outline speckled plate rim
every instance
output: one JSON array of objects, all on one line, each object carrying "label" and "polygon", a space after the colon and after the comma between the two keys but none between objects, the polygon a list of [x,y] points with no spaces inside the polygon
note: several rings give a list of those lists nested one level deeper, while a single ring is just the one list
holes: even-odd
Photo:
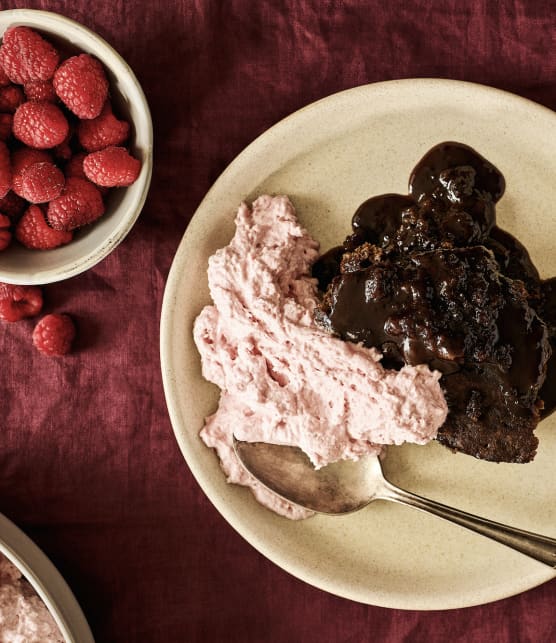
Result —
[{"label": "speckled plate rim", "polygon": [[[210,451],[202,446],[208,454],[200,456],[198,432],[202,425],[190,410],[196,407],[198,400],[191,398],[183,379],[184,371],[190,377],[198,376],[199,368],[183,367],[184,352],[179,343],[191,335],[191,325],[182,319],[181,284],[190,270],[199,268],[199,242],[214,232],[210,222],[211,210],[226,191],[236,194],[234,184],[244,182],[244,198],[252,197],[253,187],[259,183],[241,174],[254,157],[261,159],[271,153],[278,154],[293,129],[332,110],[355,114],[361,102],[397,98],[400,104],[399,115],[403,124],[404,101],[417,102],[429,93],[438,92],[453,101],[469,100],[478,110],[483,99],[499,101],[508,113],[515,109],[531,117],[541,127],[548,124],[553,130],[556,126],[556,114],[547,108],[510,93],[469,82],[425,78],[398,80],[366,85],[343,91],[306,106],[278,123],[255,140],[227,168],[211,188],[198,208],[178,248],[167,281],[161,313],[160,342],[162,376],[167,405],[175,436],[186,462],[203,491],[229,524],[260,552],[292,575],[327,592],[358,602],[392,608],[419,610],[454,609],[487,603],[521,593],[556,577],[554,571],[533,561],[526,573],[517,572],[511,583],[499,583],[495,577],[487,580],[484,585],[464,594],[455,594],[447,589],[446,594],[432,598],[419,596],[419,591],[405,591],[398,594],[384,594],[370,581],[368,587],[354,587],[348,580],[332,578],[305,564],[304,560],[285,550],[279,538],[269,538],[270,529],[261,529],[258,516],[251,522],[238,508],[241,503],[254,503],[244,490],[239,488],[233,493],[242,495],[238,503],[230,502],[230,495],[215,478],[214,469],[207,466]],[[231,212],[236,204],[232,201],[229,206]],[[275,523],[274,519],[269,517],[268,522]],[[282,192],[288,193],[286,185]]]},{"label": "speckled plate rim", "polygon": [[94,643],[94,639],[86,619],[78,603],[66,582],[53,564],[34,542],[12,522],[4,515],[0,513],[0,552],[4,555],[18,568],[33,587],[45,604],[52,615],[66,643]]}]

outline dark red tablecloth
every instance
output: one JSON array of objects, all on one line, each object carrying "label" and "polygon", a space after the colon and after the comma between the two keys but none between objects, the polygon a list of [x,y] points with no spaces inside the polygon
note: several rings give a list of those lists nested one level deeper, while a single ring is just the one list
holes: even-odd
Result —
[{"label": "dark red tablecloth", "polygon": [[252,140],[283,117],[314,100],[355,85],[403,77],[440,77],[470,80],[509,90],[556,109],[556,10],[552,0],[374,0],[370,1],[127,0],[2,2],[2,8],[40,8],[60,12],[96,30],[124,56],[136,72],[151,105],[155,131],[155,160],[152,186],[143,214],[123,245],[87,274],[45,288],[46,310],[70,311],[80,324],[77,351],[61,361],[44,358],[30,346],[31,321],[0,325],[2,360],[0,370],[0,509],[35,539],[60,569],[80,601],[98,642],[273,641],[400,641],[547,642],[556,640],[556,582],[550,582],[521,595],[484,606],[446,612],[408,612],[361,605],[326,594],[295,579],[258,554],[221,517],[199,489],[179,452],[166,411],[159,365],[159,317],[165,281],[177,245],[195,209],[219,173]]}]

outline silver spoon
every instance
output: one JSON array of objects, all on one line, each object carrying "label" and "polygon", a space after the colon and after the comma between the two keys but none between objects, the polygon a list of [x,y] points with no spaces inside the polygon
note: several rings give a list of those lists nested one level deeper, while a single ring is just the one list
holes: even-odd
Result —
[{"label": "silver spoon", "polygon": [[384,478],[378,456],[367,456],[357,461],[343,460],[316,470],[307,456],[300,448],[274,445],[260,442],[254,443],[239,441],[234,438],[234,450],[245,468],[265,486],[287,500],[318,513],[338,515],[357,511],[375,500],[388,500],[409,506],[433,514],[497,541],[556,569],[556,539],[528,532],[467,513],[419,496],[396,487]]}]

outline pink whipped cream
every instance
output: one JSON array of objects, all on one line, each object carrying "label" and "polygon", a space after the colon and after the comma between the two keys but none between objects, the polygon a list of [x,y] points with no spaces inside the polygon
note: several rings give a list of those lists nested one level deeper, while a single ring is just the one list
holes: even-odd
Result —
[{"label": "pink whipped cream", "polygon": [[233,451],[232,434],[240,440],[299,446],[306,452],[315,466],[320,467],[340,459],[357,459],[366,454],[382,452],[383,446],[408,442],[423,444],[433,439],[446,417],[447,406],[439,384],[440,374],[424,366],[406,366],[399,371],[387,370],[380,364],[381,352],[333,337],[315,325],[312,315],[318,301],[316,280],[310,276],[310,270],[318,255],[318,243],[299,225],[293,205],[286,196],[261,196],[251,206],[241,203],[236,218],[236,232],[229,245],[219,250],[209,259],[208,278],[213,304],[204,308],[194,323],[194,338],[202,359],[203,376],[220,387],[221,395],[217,412],[207,418],[201,436],[205,443],[216,450],[229,482],[249,486],[262,504],[289,518],[305,518],[309,513],[285,501],[263,487],[246,472]]},{"label": "pink whipped cream", "polygon": [[6,558],[0,554],[0,643],[63,643],[64,640],[53,618],[43,601],[22,575],[18,568]]}]

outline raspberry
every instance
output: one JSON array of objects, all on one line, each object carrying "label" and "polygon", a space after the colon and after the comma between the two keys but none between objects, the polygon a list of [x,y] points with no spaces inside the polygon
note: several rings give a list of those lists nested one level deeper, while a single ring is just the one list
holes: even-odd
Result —
[{"label": "raspberry", "polygon": [[111,107],[108,101],[97,118],[89,120],[83,120],[79,123],[77,131],[80,144],[86,150],[90,152],[98,151],[109,146],[118,145],[124,142],[129,137],[130,125],[125,121],[121,121],[116,118],[112,112]]},{"label": "raspberry", "polygon": [[59,314],[55,313],[46,315],[38,322],[33,331],[32,337],[34,346],[41,352],[48,356],[59,356],[67,354],[71,350],[71,346],[76,334],[75,326],[71,317],[66,314]]},{"label": "raspberry", "polygon": [[29,81],[38,80],[47,80],[52,77],[59,61],[59,56],[55,48],[32,29],[22,26],[6,29],[0,49],[0,64],[11,81],[18,84],[24,84]]},{"label": "raspberry", "polygon": [[11,219],[14,220],[18,218],[26,207],[26,202],[14,192],[11,190],[6,195],[6,196],[0,199],[0,212],[6,215]]},{"label": "raspberry", "polygon": [[90,223],[104,214],[104,204],[100,193],[96,186],[84,179],[73,177],[68,177],[62,195],[48,204],[47,219],[52,227],[57,230],[72,230]]},{"label": "raspberry", "polygon": [[23,89],[27,100],[34,101],[40,101],[42,100],[50,102],[57,102],[57,97],[54,88],[50,80],[36,80],[34,81],[30,81],[25,84]]},{"label": "raspberry", "polygon": [[71,177],[76,177],[85,179],[87,178],[83,170],[83,161],[87,154],[83,152],[79,152],[73,156],[67,163],[65,167],[65,174],[66,178]]},{"label": "raspberry", "polygon": [[72,156],[73,153],[70,145],[68,142],[64,142],[54,148],[54,156],[58,159],[65,160],[69,160]]},{"label": "raspberry", "polygon": [[51,249],[70,242],[73,236],[73,232],[68,232],[55,230],[48,225],[43,210],[37,205],[31,205],[26,211],[18,223],[15,230],[16,239],[23,245],[28,248],[42,250]]},{"label": "raspberry", "polygon": [[11,230],[10,232],[11,221],[9,217],[5,215],[0,213],[0,251],[4,250],[10,245],[12,237]]},{"label": "raspberry", "polygon": [[22,148],[12,153],[12,189],[18,196],[23,197],[22,179],[24,171],[31,165],[37,163],[48,162],[52,161],[50,154],[46,151],[29,148]]},{"label": "raspberry", "polygon": [[6,113],[0,113],[0,140],[5,141],[9,138],[12,132],[12,126],[13,118],[12,114]]},{"label": "raspberry", "polygon": [[0,88],[0,112],[7,113],[14,113],[17,109],[25,100],[24,94],[21,88],[13,85]]},{"label": "raspberry", "polygon": [[[83,152],[77,152],[68,162],[65,167],[65,178],[74,177],[82,178],[88,181],[83,169],[83,162],[87,154]],[[110,191],[107,187],[95,185],[103,197]]]},{"label": "raspberry", "polygon": [[0,66],[0,87],[3,87],[11,84],[10,80],[3,69],[1,65]]},{"label": "raspberry", "polygon": [[91,153],[86,156],[83,162],[83,169],[88,179],[101,186],[109,187],[124,186],[129,186],[136,180],[140,172],[141,166],[140,161],[131,156],[125,148],[111,146],[100,151]]},{"label": "raspberry", "polygon": [[9,322],[15,322],[27,317],[37,316],[42,308],[43,299],[41,289],[36,286],[26,286],[14,285],[0,282],[0,319]]},{"label": "raspberry", "polygon": [[4,142],[0,141],[0,197],[2,198],[7,194],[10,189],[12,181],[12,173],[9,150],[7,146]]},{"label": "raspberry", "polygon": [[68,132],[65,139],[58,145],[53,149],[53,153],[56,159],[64,160],[68,160],[73,154],[72,148],[71,144],[75,129],[73,124],[69,123],[69,127]]},{"label": "raspberry", "polygon": [[33,163],[25,169],[21,176],[21,191],[23,198],[32,203],[44,203],[56,198],[61,195],[65,180],[62,171],[55,165],[49,162]]},{"label": "raspberry", "polygon": [[58,96],[69,109],[81,119],[92,119],[99,116],[108,94],[108,81],[100,62],[88,54],[83,54],[69,58],[63,62],[55,72],[53,82],[55,90]]},{"label": "raspberry", "polygon": [[60,109],[54,104],[44,101],[29,101],[22,104],[15,113],[13,123],[13,132],[15,137],[30,147],[40,149],[52,148],[64,141],[69,131],[68,121]]}]

